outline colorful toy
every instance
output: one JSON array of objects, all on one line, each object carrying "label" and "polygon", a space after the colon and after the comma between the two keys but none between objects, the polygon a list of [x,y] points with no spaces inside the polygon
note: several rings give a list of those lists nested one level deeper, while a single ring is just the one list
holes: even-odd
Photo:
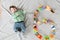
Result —
[{"label": "colorful toy", "polygon": [[49,19],[46,21],[51,24],[55,24],[55,22],[53,20]]},{"label": "colorful toy", "polygon": [[39,11],[41,11],[45,9],[46,7],[41,4],[37,9]]},{"label": "colorful toy", "polygon": [[42,35],[38,34],[39,35],[35,35],[41,40],[42,40]]},{"label": "colorful toy", "polygon": [[42,23],[39,19],[37,22],[38,26],[39,25]]},{"label": "colorful toy", "polygon": [[44,19],[43,17],[42,22],[46,24],[47,23],[47,19],[45,17]]},{"label": "colorful toy", "polygon": [[51,37],[49,38],[53,38],[56,37],[52,34],[48,35]]},{"label": "colorful toy", "polygon": [[47,34],[45,37],[44,35],[44,40],[50,40],[49,36]]},{"label": "colorful toy", "polygon": [[53,9],[49,10],[53,13],[55,13]]},{"label": "colorful toy", "polygon": [[37,26],[35,25],[34,24],[33,30],[36,36],[41,40],[42,38],[42,34],[41,36],[38,32]]},{"label": "colorful toy", "polygon": [[36,9],[39,11],[41,11],[45,9],[52,12],[52,13],[56,13],[55,12],[50,6],[46,5],[47,6],[41,5]]},{"label": "colorful toy", "polygon": [[40,12],[37,10],[36,10],[34,11],[34,15],[36,15]]},{"label": "colorful toy", "polygon": [[43,7],[37,8],[38,11],[41,11],[45,9],[45,6],[41,6]]},{"label": "colorful toy", "polygon": [[36,26],[35,25],[33,30],[35,33],[39,31],[38,30]]},{"label": "colorful toy", "polygon": [[47,4],[46,9],[47,10],[48,10],[52,12],[53,13],[55,13],[53,9],[49,6]]},{"label": "colorful toy", "polygon": [[34,19],[37,23],[38,19],[38,18],[34,18]]},{"label": "colorful toy", "polygon": [[[55,22],[53,20],[45,18],[42,19],[42,21],[38,19],[38,13],[42,10],[46,9],[51,11],[52,12],[54,11],[48,6],[41,6],[43,5],[39,6],[39,8],[35,11],[34,12],[34,25],[33,23],[34,27],[33,25],[33,31],[37,38],[39,38],[39,40],[43,40],[43,37],[45,39],[44,40],[53,40],[53,39],[55,35],[55,24],[54,26]],[[50,35],[45,35],[44,37],[42,36],[43,35],[39,34],[37,26],[38,27],[37,25],[40,24],[43,23],[48,24],[46,23],[52,24],[51,27],[51,31]]]},{"label": "colorful toy", "polygon": [[40,11],[41,11],[45,9],[52,12],[53,13],[55,13],[53,9],[49,6],[48,5],[46,6],[41,5],[36,9]]},{"label": "colorful toy", "polygon": [[53,24],[51,28],[53,30],[55,30],[55,26]]},{"label": "colorful toy", "polygon": [[52,25],[51,27],[52,31],[51,29],[52,34],[56,35],[55,34],[55,31],[56,29],[54,25]]},{"label": "colorful toy", "polygon": [[55,30],[52,30],[51,33],[55,35],[56,31],[55,33]]},{"label": "colorful toy", "polygon": [[51,10],[50,6],[47,5],[46,8],[46,10]]},{"label": "colorful toy", "polygon": [[49,35],[50,39],[50,40],[54,40],[55,36],[56,35],[51,34]]}]

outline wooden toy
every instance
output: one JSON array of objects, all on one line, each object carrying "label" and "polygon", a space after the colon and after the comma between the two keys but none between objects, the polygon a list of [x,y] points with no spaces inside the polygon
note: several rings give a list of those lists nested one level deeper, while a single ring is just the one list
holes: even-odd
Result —
[{"label": "wooden toy", "polygon": [[47,23],[47,19],[45,18],[41,20],[43,21],[42,22],[46,24]]},{"label": "wooden toy", "polygon": [[45,35],[44,38],[44,40],[50,40],[49,36],[47,35]]},{"label": "wooden toy", "polygon": [[[51,10],[51,7],[47,5],[48,6],[44,6],[42,5],[38,7],[36,11],[34,11],[34,25],[33,23],[34,27],[33,25],[33,31],[37,38],[39,38],[39,40],[44,40],[42,39],[47,40],[55,40],[53,39],[55,35],[55,24],[54,26],[55,22],[53,20],[45,18],[42,19],[42,21],[38,19],[38,13],[43,10],[46,9],[52,12],[53,14],[54,12],[52,8]],[[37,26],[38,27],[37,25],[43,23],[48,24],[46,23],[52,24],[51,28],[50,35],[44,35],[44,37],[40,34],[39,33]]]}]

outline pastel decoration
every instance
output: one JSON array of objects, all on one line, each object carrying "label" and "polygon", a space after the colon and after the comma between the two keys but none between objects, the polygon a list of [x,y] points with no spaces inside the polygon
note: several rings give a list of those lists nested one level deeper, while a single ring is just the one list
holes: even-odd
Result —
[{"label": "pastel decoration", "polygon": [[50,40],[54,40],[55,36],[56,35],[51,34],[49,35],[50,39]]},{"label": "pastel decoration", "polygon": [[43,23],[47,23],[47,19],[44,18],[42,21]]},{"label": "pastel decoration", "polygon": [[44,40],[50,40],[49,36],[47,35],[45,35],[44,38]]},{"label": "pastel decoration", "polygon": [[46,10],[51,10],[50,6],[47,5],[46,8]]}]

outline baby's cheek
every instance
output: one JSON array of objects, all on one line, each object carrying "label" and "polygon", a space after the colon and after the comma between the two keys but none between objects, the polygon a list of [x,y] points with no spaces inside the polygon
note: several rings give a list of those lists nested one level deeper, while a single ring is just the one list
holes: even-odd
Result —
[{"label": "baby's cheek", "polygon": [[11,10],[12,13],[16,12],[14,11],[16,10]]},{"label": "baby's cheek", "polygon": [[16,11],[12,8],[11,7],[11,12],[14,13]]},{"label": "baby's cheek", "polygon": [[14,13],[14,11],[10,11],[13,13]]}]

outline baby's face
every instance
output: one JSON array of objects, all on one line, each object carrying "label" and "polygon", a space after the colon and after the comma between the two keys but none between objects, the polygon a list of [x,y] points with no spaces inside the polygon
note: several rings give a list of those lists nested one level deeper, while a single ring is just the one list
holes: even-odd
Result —
[{"label": "baby's face", "polygon": [[15,8],[11,8],[11,12],[13,13],[17,11],[17,9]]}]

